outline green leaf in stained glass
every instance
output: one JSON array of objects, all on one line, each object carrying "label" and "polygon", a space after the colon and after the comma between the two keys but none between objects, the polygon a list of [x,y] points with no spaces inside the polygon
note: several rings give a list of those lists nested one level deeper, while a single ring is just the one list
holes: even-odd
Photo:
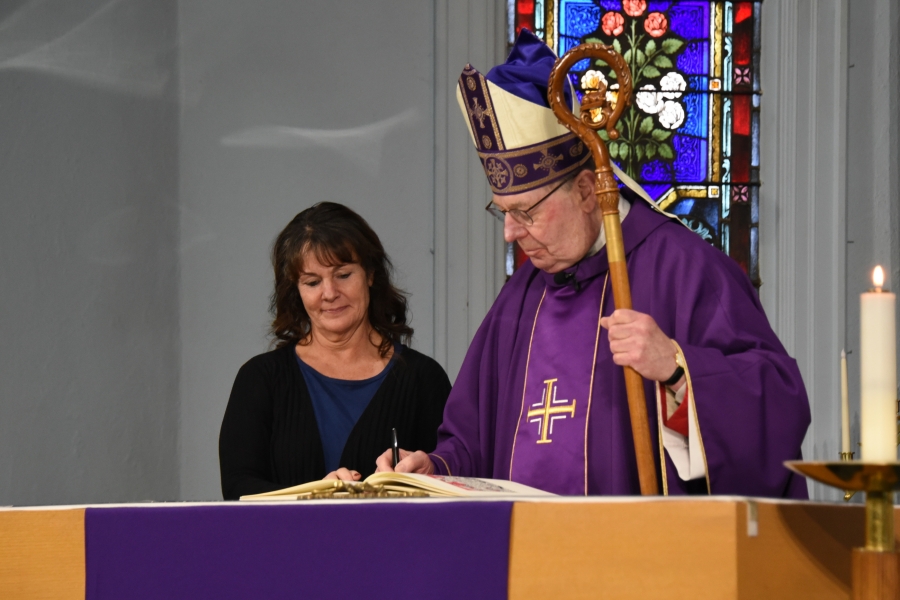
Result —
[{"label": "green leaf in stained glass", "polygon": [[628,144],[623,142],[622,144],[621,142],[621,146],[619,149],[619,157],[623,160],[627,158],[630,152],[630,148]]},{"label": "green leaf in stained glass", "polygon": [[643,146],[639,145],[638,144],[635,148],[635,154],[638,161],[640,161],[643,157],[644,152],[643,151]]},{"label": "green leaf in stained glass", "polygon": [[632,49],[630,48],[624,53],[623,58],[626,63],[630,63],[632,54]]},{"label": "green leaf in stained glass", "polygon": [[666,159],[670,159],[674,158],[674,153],[673,149],[671,145],[667,143],[661,143],[659,146],[659,153],[661,157]]},{"label": "green leaf in stained glass", "polygon": [[655,40],[651,38],[647,43],[645,47],[645,51],[647,55],[651,55],[651,54],[655,53],[657,48]]},{"label": "green leaf in stained glass", "polygon": [[600,38],[594,37],[589,37],[585,38],[583,43],[597,43],[602,44],[603,42]]},{"label": "green leaf in stained glass", "polygon": [[658,67],[666,69],[671,68],[674,66],[671,60],[667,56],[660,54],[655,57],[652,63]]},{"label": "green leaf in stained glass", "polygon": [[621,44],[618,38],[615,38],[612,44],[613,48],[616,52],[620,54],[622,53],[622,49]]},{"label": "green leaf in stained glass", "polygon": [[610,70],[607,76],[609,80],[610,79],[617,79],[617,75],[615,71],[614,70]]},{"label": "green leaf in stained glass", "polygon": [[675,39],[667,39],[663,41],[662,46],[663,51],[667,54],[675,54],[684,44],[681,40]]},{"label": "green leaf in stained glass", "polygon": [[651,159],[656,155],[657,151],[657,147],[653,144],[649,144],[646,149],[646,155],[647,159]]},{"label": "green leaf in stained glass", "polygon": [[655,129],[651,134],[653,139],[659,142],[663,142],[671,136],[671,132],[659,129]]},{"label": "green leaf in stained glass", "polygon": [[650,133],[653,129],[653,118],[650,116],[646,116],[642,121],[639,129],[641,133],[646,134]]},{"label": "green leaf in stained glass", "polygon": [[643,69],[643,74],[645,77],[652,78],[659,77],[661,74],[659,70],[655,67],[651,65],[646,65]]},{"label": "green leaf in stained glass", "polygon": [[612,159],[618,158],[619,144],[618,142],[610,142],[608,147],[610,156]]},{"label": "green leaf in stained glass", "polygon": [[608,141],[609,137],[607,131],[604,129],[600,129],[598,132],[599,137],[604,141]]},{"label": "green leaf in stained glass", "polygon": [[646,56],[644,52],[639,49],[638,49],[635,54],[636,58],[636,65],[640,67],[641,66],[643,66],[646,62]]}]

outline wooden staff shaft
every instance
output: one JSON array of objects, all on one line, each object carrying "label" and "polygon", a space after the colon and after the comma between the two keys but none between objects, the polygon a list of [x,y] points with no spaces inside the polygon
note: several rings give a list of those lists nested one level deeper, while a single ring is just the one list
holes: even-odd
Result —
[{"label": "wooden staff shaft", "polygon": [[[558,120],[581,139],[590,149],[596,165],[596,193],[598,202],[602,210],[614,301],[617,309],[630,309],[632,305],[618,206],[618,187],[612,174],[608,149],[595,131],[604,126],[611,140],[619,137],[614,125],[625,108],[631,101],[632,83],[630,71],[621,56],[610,47],[599,44],[583,44],[572,49],[559,59],[551,73],[548,88],[550,106]],[[658,488],[656,470],[649,430],[646,401],[642,377],[633,369],[626,367],[624,373],[641,493],[645,495],[658,495]],[[616,102],[611,107],[605,100],[605,89],[584,96],[581,119],[575,117],[565,100],[563,85],[568,85],[567,75],[570,68],[585,57],[591,59],[591,65],[599,58],[615,70],[620,85]],[[599,119],[594,119],[590,110],[594,109]]]},{"label": "wooden staff shaft", "polygon": [[[632,367],[624,367],[624,373],[628,403],[640,485],[642,495],[658,495],[658,485],[649,428],[646,400],[644,390],[643,378]],[[615,212],[604,212],[603,218],[607,241],[610,275],[612,282],[614,301],[617,309],[632,309],[630,286],[625,258],[620,217],[617,209]]]}]

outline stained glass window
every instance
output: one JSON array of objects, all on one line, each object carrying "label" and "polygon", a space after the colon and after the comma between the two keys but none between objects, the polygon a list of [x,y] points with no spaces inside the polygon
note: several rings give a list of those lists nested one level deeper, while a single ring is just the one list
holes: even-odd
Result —
[{"label": "stained glass window", "polygon": [[[598,42],[611,45],[622,55],[632,71],[635,99],[618,123],[620,139],[609,144],[610,154],[619,167],[636,179],[665,210],[679,216],[696,233],[734,258],[759,287],[758,245],[759,199],[760,14],[761,2],[690,0],[510,0],[510,44],[523,26],[533,30],[561,55],[579,43]],[[606,79],[612,93],[616,88],[615,73],[600,61],[592,66],[587,59],[575,65],[569,76],[580,97],[582,76],[592,69]]]}]

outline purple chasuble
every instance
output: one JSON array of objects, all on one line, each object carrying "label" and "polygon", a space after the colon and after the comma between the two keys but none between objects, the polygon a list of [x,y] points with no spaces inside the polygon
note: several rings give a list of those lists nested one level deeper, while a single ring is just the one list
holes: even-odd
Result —
[{"label": "purple chasuble", "polygon": [[[674,495],[709,491],[715,494],[807,498],[806,482],[783,467],[783,461],[801,458],[800,447],[810,421],[809,404],[799,370],[771,329],[748,277],[729,257],[680,224],[656,212],[627,190],[621,191],[633,206],[622,226],[634,310],[651,315],[663,332],[681,346],[689,370],[707,478],[683,482],[665,452],[660,452],[654,382],[644,382],[650,431],[661,488]],[[554,284],[553,276],[526,263],[507,282],[474,337],[448,399],[432,461],[438,474],[514,479],[553,491],[583,495],[585,477],[588,494],[640,494],[623,371],[613,363],[606,331],[601,329],[595,361],[583,367],[583,378],[594,368],[593,390],[569,389],[562,374],[554,384],[557,400],[575,401],[575,418],[555,419],[546,448],[562,453],[561,435],[572,433],[585,447],[570,460],[554,457],[552,471],[528,453],[536,451],[537,426],[524,415],[540,401],[544,382],[557,376],[552,372],[528,371],[538,361],[554,360],[561,373],[570,367],[556,362],[581,360],[586,338],[596,336],[599,295],[593,290],[602,286],[609,267],[605,248],[568,269],[583,290],[563,289],[553,313],[573,315],[556,319],[553,347],[540,348],[529,366],[528,355],[540,301]],[[602,302],[604,316],[615,310],[611,291]],[[582,412],[581,432],[570,431],[590,398],[590,413]]]},{"label": "purple chasuble", "polygon": [[556,283],[552,278],[544,277],[549,279],[536,314],[526,362],[526,374],[520,418],[514,440],[509,479],[558,494],[575,495],[587,493],[587,462],[585,438],[592,397],[596,359],[601,329],[599,319],[607,278],[596,278],[573,285]]}]

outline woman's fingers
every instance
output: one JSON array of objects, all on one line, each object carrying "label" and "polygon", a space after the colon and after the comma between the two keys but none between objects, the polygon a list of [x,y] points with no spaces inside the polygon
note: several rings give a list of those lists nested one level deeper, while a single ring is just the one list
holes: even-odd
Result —
[{"label": "woman's fingers", "polygon": [[342,467],[327,474],[323,479],[328,480],[358,481],[361,477],[360,473],[354,470],[350,470]]}]

